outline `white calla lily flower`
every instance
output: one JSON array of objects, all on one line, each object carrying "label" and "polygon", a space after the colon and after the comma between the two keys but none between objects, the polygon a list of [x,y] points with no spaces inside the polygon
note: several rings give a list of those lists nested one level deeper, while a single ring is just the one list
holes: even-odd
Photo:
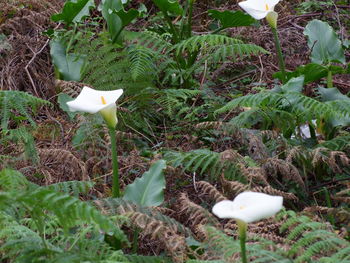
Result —
[{"label": "white calla lily flower", "polygon": [[244,192],[236,196],[236,197],[233,201],[225,200],[215,204],[212,210],[213,213],[220,218],[232,218],[245,223],[249,223],[257,221],[274,215],[282,209],[283,205],[283,197],[279,196],[272,196],[267,194],[254,192]]},{"label": "white calla lily flower", "polygon": [[239,2],[239,6],[243,9],[250,15],[254,18],[258,20],[265,18],[269,13],[274,11],[274,7],[278,4],[280,0],[249,0],[245,1]]},{"label": "white calla lily flower", "polygon": [[116,102],[123,93],[123,90],[121,89],[110,91],[103,91],[95,90],[91,88],[84,86],[81,92],[76,99],[68,102],[66,102],[71,112],[80,111],[85,112],[93,114],[99,112],[100,112],[107,124],[111,128],[115,128],[117,123],[116,112]]}]

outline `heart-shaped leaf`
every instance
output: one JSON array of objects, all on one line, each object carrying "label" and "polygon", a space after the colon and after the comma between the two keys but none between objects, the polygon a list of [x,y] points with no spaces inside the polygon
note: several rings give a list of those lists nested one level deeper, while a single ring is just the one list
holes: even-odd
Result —
[{"label": "heart-shaped leaf", "polygon": [[68,81],[80,81],[81,77],[81,70],[85,61],[84,56],[70,53],[66,53],[66,47],[61,41],[57,39],[53,39],[50,43],[50,54],[54,65],[57,71],[59,72],[61,79]]},{"label": "heart-shaped leaf", "polygon": [[227,29],[225,28],[244,26],[249,26],[257,22],[256,21],[256,20],[249,15],[239,10],[237,11],[227,11],[229,10],[223,11],[213,10],[209,10],[208,12],[211,17],[220,21],[221,27],[221,29]]},{"label": "heart-shaped leaf", "polygon": [[308,45],[311,50],[312,48],[311,59],[313,63],[322,64],[327,64],[330,62],[337,62],[345,64],[345,57],[344,52],[341,41],[338,38],[332,27],[328,23],[315,19],[308,23],[304,31],[304,35],[308,35]]},{"label": "heart-shaped leaf", "polygon": [[163,203],[164,199],[165,179],[162,171],[166,168],[166,162],[163,160],[159,160],[151,166],[149,170],[145,172],[141,178],[137,178],[134,182],[126,187],[125,192],[123,198],[125,200],[131,201],[141,206],[157,206]]},{"label": "heart-shaped leaf", "polygon": [[81,22],[84,18],[89,16],[90,14],[90,9],[95,7],[95,5],[94,0],[73,0],[71,1],[67,1],[64,6],[62,12],[58,14],[52,15],[52,20],[56,22],[62,21],[66,23],[68,25],[72,23],[76,23]]},{"label": "heart-shaped leaf", "polygon": [[163,12],[168,12],[172,14],[178,15],[182,15],[183,13],[183,9],[177,0],[171,1],[173,0],[153,0],[154,4]]}]

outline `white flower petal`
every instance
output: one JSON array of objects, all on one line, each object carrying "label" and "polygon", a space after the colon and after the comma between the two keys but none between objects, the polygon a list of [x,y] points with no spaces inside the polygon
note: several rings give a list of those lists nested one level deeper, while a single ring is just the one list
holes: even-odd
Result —
[{"label": "white flower petal", "polygon": [[232,201],[225,200],[218,203],[213,207],[213,213],[220,218],[232,218],[243,221],[249,223],[265,218],[269,217],[275,214],[282,208],[283,198],[280,196],[273,196],[261,193],[249,192],[245,192],[240,194]]},{"label": "white flower petal", "polygon": [[275,5],[281,0],[248,0],[239,3],[239,6],[243,9],[250,15],[256,19],[259,20],[265,18],[268,13],[274,10]]},{"label": "white flower petal", "polygon": [[255,5],[253,5],[249,2],[251,1],[242,1],[244,2],[240,2],[239,5],[243,10],[249,14],[249,15],[258,20],[265,18],[269,11],[265,11],[267,10],[264,8],[259,8],[261,4]]},{"label": "white flower petal", "polygon": [[[69,107],[70,111],[80,111],[90,113],[96,113],[114,104],[117,100],[122,94],[124,90],[120,89],[111,91],[100,91],[92,89],[88,87],[83,87],[81,92],[76,99],[66,103]],[[105,105],[102,100],[102,96],[106,103]]]}]

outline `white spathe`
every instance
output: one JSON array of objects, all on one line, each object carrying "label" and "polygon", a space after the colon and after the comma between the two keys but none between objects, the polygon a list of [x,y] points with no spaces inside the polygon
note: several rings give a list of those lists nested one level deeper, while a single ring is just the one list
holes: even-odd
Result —
[{"label": "white spathe", "polygon": [[274,215],[282,209],[283,205],[283,197],[279,196],[274,196],[262,193],[252,192],[243,192],[236,196],[233,201],[225,200],[215,204],[212,210],[213,213],[220,218],[230,218],[249,223],[257,221]]},{"label": "white spathe", "polygon": [[281,1],[279,0],[249,0],[245,1],[239,2],[239,6],[243,9],[250,15],[254,18],[258,20],[265,18],[268,14],[270,12],[274,11],[274,7]]},{"label": "white spathe", "polygon": [[85,112],[93,114],[99,112],[100,112],[109,127],[114,128],[117,122],[116,115],[116,102],[123,93],[123,90],[121,89],[109,91],[101,91],[97,90],[84,86],[77,98],[71,101],[67,102],[70,111],[74,112],[77,111]]}]

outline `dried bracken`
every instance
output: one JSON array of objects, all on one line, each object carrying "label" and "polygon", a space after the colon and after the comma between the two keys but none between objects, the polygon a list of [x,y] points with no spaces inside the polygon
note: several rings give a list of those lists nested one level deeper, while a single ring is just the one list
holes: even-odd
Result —
[{"label": "dried bracken", "polygon": [[130,220],[132,225],[136,226],[138,228],[142,229],[142,235],[150,235],[152,239],[159,240],[163,243],[167,251],[171,256],[174,262],[181,263],[185,261],[186,257],[187,246],[184,237],[177,234],[169,228],[162,222],[146,215],[142,213],[136,212],[133,212],[126,214]]},{"label": "dried bracken", "polygon": [[285,160],[274,158],[269,158],[264,162],[263,167],[266,171],[266,173],[275,178],[277,178],[278,173],[279,174],[281,175],[283,180],[289,181],[293,181],[299,185],[302,189],[305,189],[305,184],[298,170],[295,166],[290,163],[286,162]]},{"label": "dried bracken", "polygon": [[219,202],[226,199],[226,197],[221,194],[214,186],[209,183],[205,181],[200,181],[196,183],[197,188],[200,194],[204,194],[210,201]]},{"label": "dried bracken", "polygon": [[42,32],[46,30],[48,26],[55,27],[49,16],[59,11],[63,1],[51,1],[45,0],[41,1],[27,0],[19,2],[0,0],[1,7],[3,16],[11,17],[3,22],[0,26],[0,33],[7,35],[7,40],[11,48],[7,49],[4,55],[0,56],[0,74],[2,77],[0,83],[0,90],[12,90],[29,91],[33,94],[42,98],[50,98],[55,95],[53,80],[53,69],[49,57],[49,48],[48,46],[49,40]]},{"label": "dried bracken", "polygon": [[230,199],[240,193],[249,189],[249,186],[241,183],[237,181],[230,181],[225,179],[223,175],[220,178],[220,179],[223,189],[225,196],[228,196]]},{"label": "dried bracken", "polygon": [[[197,236],[197,230],[198,225],[205,225],[209,224],[214,226],[219,227],[220,225],[216,218],[207,210],[200,206],[190,201],[185,193],[181,193],[179,198],[178,201],[178,209],[179,209],[178,213],[184,217],[182,218],[186,218],[186,223]],[[201,232],[197,237],[202,236]]]},{"label": "dried bracken", "polygon": [[274,187],[268,186],[264,186],[266,187],[255,187],[251,189],[251,191],[256,192],[266,193],[266,194],[282,196],[286,199],[288,200],[292,200],[292,201],[296,202],[299,200],[297,196],[296,196],[292,193],[283,192],[283,191],[272,188]]},{"label": "dried bracken", "polygon": [[344,152],[338,151],[332,151],[326,148],[320,148],[322,147],[314,149],[311,154],[312,158],[312,163],[315,168],[318,164],[327,163],[331,169],[336,173],[342,173],[343,171],[343,167],[349,167],[350,165],[350,159]]},{"label": "dried bracken", "polygon": [[70,151],[63,149],[47,148],[49,149],[38,149],[39,161],[38,165],[34,166],[30,166],[24,167],[20,169],[23,173],[31,177],[36,173],[40,173],[44,175],[44,185],[65,181],[76,180],[90,180],[88,175],[86,171],[85,164],[79,159]]}]

